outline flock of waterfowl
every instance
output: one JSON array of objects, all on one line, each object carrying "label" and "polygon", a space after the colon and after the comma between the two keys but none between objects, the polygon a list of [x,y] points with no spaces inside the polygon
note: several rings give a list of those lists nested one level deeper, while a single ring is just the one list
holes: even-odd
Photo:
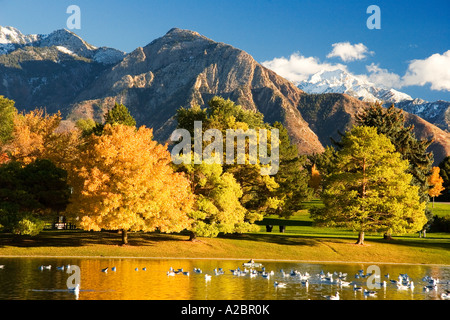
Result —
[{"label": "flock of waterfowl", "polygon": [[[263,266],[260,270],[250,267],[251,268],[244,267],[243,269],[239,268],[229,270],[231,275],[238,276],[247,276],[251,278],[259,276],[266,279],[283,277],[286,281],[274,280],[273,285],[277,288],[286,288],[291,281],[287,279],[298,280],[303,286],[308,287],[310,283],[328,285],[335,285],[340,288],[347,287],[352,288],[354,292],[362,292],[365,297],[376,297],[378,293],[376,290],[370,290],[357,285],[355,281],[347,281],[348,274],[340,272],[326,273],[322,270],[314,277],[307,272],[302,273],[296,270],[290,270],[290,272],[285,272],[282,268],[277,275],[274,271],[267,271]],[[381,276],[373,274],[364,274],[364,270],[359,270],[354,276],[355,279],[364,279],[372,276],[378,289],[385,288],[389,285],[400,290],[409,290],[414,291],[415,287],[414,283],[407,274],[399,274],[396,280],[390,278],[389,274],[384,275],[385,280],[381,281]],[[423,291],[427,292],[438,289],[438,285],[446,286],[440,297],[445,300],[450,300],[450,290],[448,290],[449,281],[439,281],[441,280],[427,275],[422,278],[423,286]],[[178,269],[171,267],[167,273],[168,276],[174,276],[180,274],[187,276],[191,274],[182,268]],[[335,295],[327,295],[322,297],[328,300],[340,300],[340,294],[337,290]],[[223,268],[215,268],[213,272],[215,276],[226,274]],[[212,278],[212,274],[204,274],[205,281],[210,281]],[[204,273],[200,268],[193,268],[194,273]]]},{"label": "flock of waterfowl", "polygon": [[[248,276],[250,278],[261,277],[268,280],[273,279],[273,284],[275,288],[285,288],[295,283],[300,282],[304,287],[308,288],[310,284],[318,285],[333,285],[338,289],[347,288],[351,289],[355,292],[361,292],[366,297],[377,297],[378,291],[358,286],[356,280],[348,280],[348,273],[336,272],[331,273],[322,271],[312,276],[307,272],[301,272],[297,270],[290,270],[290,272],[285,272],[282,268],[279,272],[269,271],[260,264],[253,264],[245,263],[242,268],[230,269],[228,274],[223,268],[216,268],[210,273],[205,273],[199,268],[193,268],[194,274],[203,274],[205,281],[211,281],[211,278],[227,274],[239,277],[244,277]],[[400,274],[393,280],[389,274],[384,274],[384,280],[381,282],[381,276],[373,274],[364,274],[364,270],[360,270],[354,275],[354,279],[361,279],[373,277],[378,289],[385,288],[389,286],[398,290],[409,290],[414,291],[416,287],[413,280],[406,274]],[[426,275],[420,280],[423,282],[422,286],[423,292],[437,291],[440,286],[443,292],[440,295],[441,299],[450,300],[450,291],[449,289],[450,281],[445,281]],[[190,272],[181,268],[175,269],[171,266],[166,273],[168,277],[179,275],[190,276]],[[329,295],[321,297],[328,300],[341,300],[340,291],[336,291],[335,295]],[[101,268],[101,272],[106,273],[109,271],[116,272],[117,270],[116,266],[110,267]],[[68,290],[78,295],[81,286],[78,284],[74,287]],[[57,271],[70,270],[70,265],[56,266]],[[52,265],[41,265],[38,269],[42,271],[52,269]],[[134,271],[147,271],[147,267],[139,268],[135,267]],[[6,265],[0,265],[0,269],[4,269]],[[256,269],[254,265],[260,266],[260,270]],[[279,281],[281,277],[284,281]]]}]

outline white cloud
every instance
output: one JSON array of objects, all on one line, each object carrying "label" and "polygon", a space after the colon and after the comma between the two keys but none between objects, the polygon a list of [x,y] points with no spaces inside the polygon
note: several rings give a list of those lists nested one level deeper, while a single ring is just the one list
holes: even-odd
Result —
[{"label": "white cloud", "polygon": [[[380,87],[389,88],[400,89],[407,86],[423,86],[430,83],[432,90],[443,90],[450,91],[450,49],[442,54],[436,53],[424,59],[417,59],[410,62],[407,70],[403,76],[380,67],[379,64],[373,63],[366,66],[367,74],[357,76]],[[289,56],[289,58],[282,57],[262,62],[262,65],[274,71],[281,76],[293,82],[297,85],[302,81],[307,79],[312,75],[322,70],[329,71],[340,69],[349,72],[345,64],[338,63],[334,64],[327,62],[321,62],[317,57],[306,57],[297,52]],[[349,50],[346,55],[340,50],[341,57],[344,61],[350,59]],[[351,45],[347,42],[352,47],[362,45],[366,50],[360,50],[360,55],[363,52],[369,53],[363,44]],[[338,44],[334,44],[333,52],[326,57],[329,57],[336,49]]]},{"label": "white cloud", "polygon": [[260,64],[272,70],[281,76],[295,83],[298,83],[309,78],[309,76],[318,72],[322,70],[327,70],[329,71],[338,69],[347,70],[346,66],[341,64],[337,64],[321,63],[318,58],[312,57],[306,57],[297,52],[292,54],[289,58],[282,57],[280,58],[275,58],[269,61],[265,61]]},{"label": "white cloud", "polygon": [[360,43],[352,45],[350,42],[340,42],[332,44],[333,49],[327,56],[327,58],[338,57],[344,62],[348,62],[356,60],[360,60],[365,58],[367,54],[373,54],[374,52],[369,51],[367,47],[364,44]]},{"label": "white cloud", "polygon": [[434,54],[427,58],[422,60],[417,59],[410,62],[406,73],[402,78],[404,86],[415,85],[422,86],[430,82],[432,90],[445,90],[450,91],[450,49],[444,53],[442,55],[438,53]]},{"label": "white cloud", "polygon": [[390,72],[386,69],[380,68],[378,64],[371,63],[371,65],[367,65],[366,68],[370,75],[361,75],[357,77],[363,78],[372,83],[380,87],[389,88],[393,88],[398,89],[402,87],[403,83],[400,76],[397,74]]}]

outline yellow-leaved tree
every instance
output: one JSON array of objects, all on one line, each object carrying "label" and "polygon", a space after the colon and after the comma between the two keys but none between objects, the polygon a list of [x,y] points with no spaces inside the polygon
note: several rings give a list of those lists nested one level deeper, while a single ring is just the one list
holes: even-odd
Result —
[{"label": "yellow-leaved tree", "polygon": [[178,232],[190,226],[191,221],[187,215],[191,210],[195,199],[190,189],[190,181],[185,178],[183,173],[175,173],[170,165],[171,156],[166,146],[161,145],[153,140],[153,130],[143,126],[138,129],[134,127],[118,124],[112,126],[108,124],[104,128],[101,137],[93,134],[86,138],[86,142],[81,147],[79,157],[75,160],[69,173],[70,181],[73,188],[72,201],[67,211],[78,216],[80,220],[80,226],[85,229],[98,231],[102,229],[122,231],[122,244],[127,244],[128,240],[127,231],[145,231]]}]

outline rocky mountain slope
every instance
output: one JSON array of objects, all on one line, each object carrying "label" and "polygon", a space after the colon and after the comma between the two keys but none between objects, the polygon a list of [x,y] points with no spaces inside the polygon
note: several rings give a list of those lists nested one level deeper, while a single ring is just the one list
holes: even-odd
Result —
[{"label": "rocky mountain slope", "polygon": [[203,105],[216,94],[228,98],[248,109],[261,111],[268,122],[281,121],[286,125],[291,137],[297,144],[302,153],[321,152],[323,148],[316,135],[304,120],[296,107],[303,92],[297,88],[293,84],[257,63],[248,53],[223,43],[215,42],[192,31],[177,29],[172,29],[164,36],[132,52],[121,62],[105,72],[86,90],[77,97],[80,102],[75,104],[68,118],[90,117],[98,118],[104,113],[104,109],[112,106],[114,101],[118,101],[128,106],[138,122],[154,128],[156,138],[165,141],[176,126],[173,117],[178,108],[195,104]]},{"label": "rocky mountain slope", "polygon": [[[343,133],[346,130],[351,128],[355,123],[355,115],[359,113],[363,108],[370,106],[370,103],[361,101],[346,94],[328,93],[326,94],[307,94],[302,96],[299,104],[299,108],[304,118],[309,124],[313,131],[317,133],[320,141],[324,145],[332,145],[331,139],[338,141],[340,140],[339,132]],[[418,139],[434,140],[428,151],[434,152],[435,165],[439,163],[445,156],[450,154],[450,134],[416,115],[405,112],[405,126],[414,125],[414,133]]]},{"label": "rocky mountain slope", "polygon": [[[6,53],[0,55],[0,94],[15,100],[18,108],[22,111],[44,106],[49,113],[61,110],[68,124],[82,118],[92,118],[101,122],[104,113],[117,102],[125,104],[136,119],[138,124],[154,128],[155,136],[160,142],[165,142],[176,127],[174,116],[178,108],[195,104],[204,105],[214,94],[230,99],[250,110],[258,110],[263,113],[267,122],[281,121],[287,128],[290,135],[303,155],[324,151],[324,146],[331,144],[330,137],[338,137],[338,131],[342,132],[354,123],[354,115],[368,104],[346,94],[307,94],[290,82],[258,63],[247,53],[230,45],[214,41],[192,31],[173,28],[165,35],[126,55],[122,53],[114,54],[107,48],[101,49],[87,43],[76,35],[66,30],[59,30],[47,36],[32,36],[23,38],[16,32],[2,48]],[[433,146],[437,162],[450,152],[450,134],[415,116],[408,116],[409,121],[417,123],[416,130],[419,137],[430,137],[435,139]],[[103,54],[113,58],[107,63],[97,55]]]}]

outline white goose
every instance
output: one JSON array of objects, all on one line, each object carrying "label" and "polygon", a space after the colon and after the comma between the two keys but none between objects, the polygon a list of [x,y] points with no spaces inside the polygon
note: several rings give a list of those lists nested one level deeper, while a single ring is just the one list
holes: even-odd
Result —
[{"label": "white goose", "polygon": [[274,286],[280,288],[284,288],[286,287],[286,283],[280,282],[275,281],[274,284]]},{"label": "white goose", "polygon": [[448,291],[442,293],[441,296],[442,299],[445,300],[450,300],[450,291],[446,290]]},{"label": "white goose", "polygon": [[324,296],[327,300],[340,300],[339,292],[336,292],[336,295],[332,296],[334,295]]},{"label": "white goose", "polygon": [[346,286],[344,287],[350,286],[351,282],[345,281],[339,278],[338,279],[337,281],[340,286]]},{"label": "white goose", "polygon": [[205,274],[205,281],[207,281],[211,280],[211,275]]},{"label": "white goose", "polygon": [[45,270],[43,269],[50,270],[51,269],[51,265],[45,266],[46,265],[42,265],[38,268],[41,270]]}]

